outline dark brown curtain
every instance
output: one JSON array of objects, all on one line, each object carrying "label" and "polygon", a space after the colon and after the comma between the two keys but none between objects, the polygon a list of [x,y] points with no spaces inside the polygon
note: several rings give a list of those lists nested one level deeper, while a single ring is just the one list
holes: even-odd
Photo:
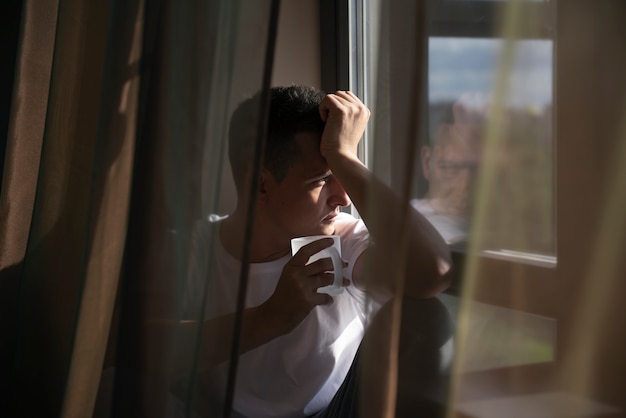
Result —
[{"label": "dark brown curtain", "polygon": [[[89,416],[93,407],[109,332],[124,247],[134,146],[141,18],[139,3],[78,2],[27,2],[24,6],[17,70],[2,192],[3,282],[11,283],[13,294],[2,294],[3,299],[13,302],[8,347],[9,363],[2,366],[11,382],[7,395],[14,416]],[[109,32],[110,25],[117,29]]]},{"label": "dark brown curtain", "polygon": [[186,271],[188,241],[192,224],[210,211],[217,211],[225,151],[225,137],[228,115],[237,101],[261,89],[270,9],[266,1],[243,7],[238,2],[102,1],[23,1],[1,196],[0,253],[2,313],[1,323],[2,415],[83,417],[92,416],[173,416],[187,413],[189,408],[168,406],[171,383],[169,365],[177,352],[176,335],[152,324],[179,319],[179,298]]}]

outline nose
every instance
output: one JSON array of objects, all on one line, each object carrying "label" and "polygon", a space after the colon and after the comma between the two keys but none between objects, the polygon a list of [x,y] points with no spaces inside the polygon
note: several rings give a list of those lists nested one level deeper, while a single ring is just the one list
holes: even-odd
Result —
[{"label": "nose", "polygon": [[468,193],[472,194],[476,182],[477,174],[479,168],[477,164],[470,164],[467,168],[464,178],[464,187],[468,192]]},{"label": "nose", "polygon": [[465,192],[469,192],[470,187],[472,183],[473,175],[473,169],[466,167],[460,170],[457,177],[457,181],[459,188]]},{"label": "nose", "polygon": [[351,201],[348,195],[343,187],[339,181],[333,176],[331,176],[328,181],[327,186],[329,191],[328,200],[328,204],[333,207],[341,206],[344,207],[350,205]]},{"label": "nose", "polygon": [[471,200],[473,199],[476,174],[476,167],[472,166],[468,166],[463,169],[459,174],[457,178],[457,192],[459,196],[462,203],[460,206],[467,207],[471,204]]}]

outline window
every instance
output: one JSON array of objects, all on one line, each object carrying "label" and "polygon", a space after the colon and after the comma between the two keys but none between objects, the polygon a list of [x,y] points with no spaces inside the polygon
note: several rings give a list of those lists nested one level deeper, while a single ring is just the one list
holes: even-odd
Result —
[{"label": "window", "polygon": [[[465,272],[462,281],[475,281],[478,274],[488,275],[490,280],[508,281],[512,270],[521,265],[530,267],[520,276],[547,277],[545,271],[556,267],[553,110],[554,68],[553,16],[548,1],[517,2],[515,7],[504,1],[429,1],[427,9],[424,55],[420,61],[409,55],[420,48],[413,39],[420,39],[415,2],[397,2],[393,7],[379,0],[351,1],[350,5],[350,87],[372,109],[374,115],[363,142],[361,157],[380,177],[396,188],[408,166],[403,161],[404,153],[414,151],[414,174],[411,203],[427,217],[449,243],[461,264],[467,264],[467,253],[479,254],[485,267]],[[463,308],[455,290],[442,298],[455,316],[462,309],[467,332],[462,370],[468,372],[553,362],[556,357],[556,320],[550,311],[509,303],[504,296],[480,295],[480,286],[476,286],[468,304]],[[406,116],[410,104],[412,78],[421,76],[410,72],[421,64],[424,72],[421,81],[421,130],[417,130],[416,146],[397,138],[411,129]],[[508,13],[514,13],[508,27],[502,27]],[[531,16],[535,25],[519,26]],[[500,260],[505,265],[489,263],[493,259]],[[408,98],[399,106],[403,94]],[[537,276],[536,269],[545,270]],[[396,129],[404,123],[405,129]]]},{"label": "window", "polygon": [[[530,2],[526,15],[542,15],[537,28],[521,28],[507,40],[498,32],[504,2],[464,1],[430,1],[428,18],[427,71],[424,87],[426,95],[422,121],[427,128],[419,140],[413,202],[458,250],[467,247],[471,229],[475,245],[483,251],[483,255],[553,267],[556,261],[554,220],[553,47],[550,8],[540,2]],[[385,91],[388,74],[384,74],[393,59],[380,43],[390,33],[379,17],[389,12],[379,0],[353,1],[349,2],[352,16],[350,32],[351,47],[350,86],[372,108],[385,107],[385,97],[376,97],[377,92]],[[372,132],[385,132],[385,126],[369,127],[361,152],[361,158],[383,178],[392,181],[392,165],[396,164],[393,151],[375,143],[378,136]],[[395,123],[378,117],[371,124],[383,125]],[[476,215],[479,205],[481,217]]]},{"label": "window", "polygon": [[[475,206],[483,204],[484,219],[475,233],[480,237],[479,246],[489,254],[549,264],[554,253],[553,193],[552,76],[552,41],[548,39],[522,39],[509,42],[499,38],[454,37],[430,36],[428,43],[428,139],[421,152],[422,175],[418,183],[419,197],[415,203],[433,217],[433,222],[450,242],[467,241]],[[482,188],[476,188],[482,174]],[[482,191],[481,200],[477,201],[477,195]]]}]

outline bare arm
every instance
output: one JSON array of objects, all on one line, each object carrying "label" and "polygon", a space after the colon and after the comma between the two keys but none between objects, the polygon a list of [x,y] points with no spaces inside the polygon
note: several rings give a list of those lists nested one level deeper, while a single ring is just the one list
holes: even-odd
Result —
[{"label": "bare arm", "polygon": [[[369,275],[369,283],[364,283],[362,264],[356,267],[355,283],[373,290],[381,287],[394,292],[396,287],[392,277],[389,273],[391,266],[401,263],[399,270],[405,278],[402,286],[404,294],[419,298],[431,297],[443,290],[449,285],[448,273],[452,264],[448,247],[437,231],[424,217],[379,180],[358,160],[356,151],[369,117],[369,110],[351,92],[338,92],[326,96],[320,107],[322,118],[326,120],[326,125],[322,138],[320,149],[334,175],[343,186],[365,222],[375,243],[374,247],[368,250],[369,267],[374,268],[374,274]],[[368,197],[374,197],[376,202],[385,202],[380,204],[368,206]],[[404,249],[400,237],[406,237]],[[362,256],[358,263],[365,262]]]}]

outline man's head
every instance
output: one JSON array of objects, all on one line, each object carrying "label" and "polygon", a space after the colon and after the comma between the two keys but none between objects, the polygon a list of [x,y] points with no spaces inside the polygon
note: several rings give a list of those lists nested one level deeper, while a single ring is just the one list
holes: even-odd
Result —
[{"label": "man's head", "polygon": [[247,186],[250,181],[258,181],[257,205],[255,214],[258,230],[276,237],[278,243],[287,242],[290,238],[307,235],[330,234],[334,233],[334,221],[341,207],[349,205],[351,201],[342,186],[333,175],[320,151],[320,145],[324,124],[320,115],[319,106],[325,94],[313,88],[298,86],[272,88],[266,151],[259,176],[253,179],[251,170],[260,104],[258,95],[243,102],[236,110],[231,121],[229,155],[241,203],[245,206]]},{"label": "man's head", "polygon": [[481,160],[484,123],[480,114],[458,102],[450,106],[442,107],[434,111],[430,121],[430,144],[422,149],[422,164],[423,174],[428,183],[428,191],[425,198],[429,200],[432,206],[438,213],[447,215],[465,217],[471,207],[476,175]]},{"label": "man's head", "polygon": [[[301,157],[301,152],[295,140],[295,135],[299,133],[313,133],[321,135],[324,125],[319,112],[319,105],[325,94],[321,91],[311,87],[301,86],[273,87],[270,92],[270,109],[268,123],[268,134],[263,165],[279,182],[284,178],[290,166]],[[245,178],[251,174],[252,158],[257,137],[258,121],[262,111],[259,93],[239,104],[231,119],[229,135],[229,157],[236,185],[240,190],[245,183]]]}]

